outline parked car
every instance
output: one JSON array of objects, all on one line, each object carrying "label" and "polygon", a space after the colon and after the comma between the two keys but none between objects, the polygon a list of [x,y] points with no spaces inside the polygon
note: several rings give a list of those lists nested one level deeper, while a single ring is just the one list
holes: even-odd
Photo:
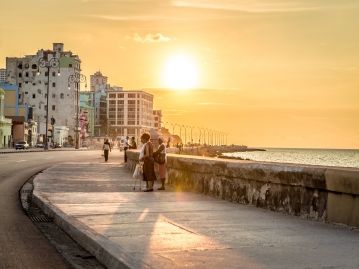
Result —
[{"label": "parked car", "polygon": [[53,146],[53,148],[62,148],[62,145],[56,142],[55,143]]},{"label": "parked car", "polygon": [[43,148],[44,146],[45,145],[41,142],[37,142],[39,143],[36,143],[35,147],[38,148]]},{"label": "parked car", "polygon": [[82,142],[82,147],[84,147],[88,148],[88,143],[85,141]]},{"label": "parked car", "polygon": [[16,142],[15,148],[16,150],[20,149],[18,150],[22,149],[24,150],[29,148],[29,143],[28,145],[27,141],[23,140],[20,140],[17,144]]}]

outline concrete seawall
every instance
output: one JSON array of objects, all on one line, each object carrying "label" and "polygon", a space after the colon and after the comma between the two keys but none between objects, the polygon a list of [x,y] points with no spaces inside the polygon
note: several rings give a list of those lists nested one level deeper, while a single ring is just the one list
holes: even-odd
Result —
[{"label": "concrete seawall", "polygon": [[[183,155],[168,154],[167,174],[168,184],[177,188],[196,192],[215,197],[219,199],[240,203],[295,216],[333,223],[343,224],[352,227],[359,227],[359,168],[341,168],[317,166],[232,160]],[[138,160],[139,150],[127,151],[128,159],[126,166],[128,170],[133,171]]]}]

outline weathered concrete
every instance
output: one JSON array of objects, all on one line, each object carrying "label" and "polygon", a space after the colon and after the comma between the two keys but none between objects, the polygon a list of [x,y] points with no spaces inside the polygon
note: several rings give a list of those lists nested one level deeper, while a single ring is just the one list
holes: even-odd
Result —
[{"label": "weathered concrete", "polygon": [[[327,167],[304,165],[231,160],[182,155],[168,154],[167,174],[169,184],[179,189],[188,190],[226,200],[253,206],[320,221],[325,221],[344,224],[353,227],[359,227],[359,169],[331,168]],[[138,151],[133,151],[128,153],[128,169],[132,171],[138,159]]]},{"label": "weathered concrete", "polygon": [[[54,222],[64,230],[109,268],[169,268],[173,269],[192,268],[200,269],[235,268],[259,269],[346,268],[359,268],[358,246],[359,242],[359,231],[325,223],[298,218],[279,213],[220,200],[207,196],[190,192],[179,191],[174,188],[166,186],[166,191],[143,192],[133,191],[134,181],[132,175],[125,170],[122,164],[112,163],[68,163],[53,166],[37,176],[34,181],[35,187],[33,196],[38,205],[50,216],[54,218]],[[123,160],[122,156],[116,157],[113,151],[110,160]]]}]

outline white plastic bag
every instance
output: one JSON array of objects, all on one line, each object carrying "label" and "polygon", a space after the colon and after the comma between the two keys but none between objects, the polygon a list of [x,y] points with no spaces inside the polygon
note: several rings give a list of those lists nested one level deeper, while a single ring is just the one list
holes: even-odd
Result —
[{"label": "white plastic bag", "polygon": [[136,166],[133,174],[133,178],[138,179],[142,179],[143,174],[141,173],[143,173],[142,170],[142,165],[140,164],[136,164]]}]

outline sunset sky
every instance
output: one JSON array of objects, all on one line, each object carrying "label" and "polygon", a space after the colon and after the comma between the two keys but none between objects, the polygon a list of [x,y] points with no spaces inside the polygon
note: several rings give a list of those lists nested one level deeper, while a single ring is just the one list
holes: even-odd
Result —
[{"label": "sunset sky", "polygon": [[[228,133],[228,143],[243,144],[252,147],[329,148],[348,148],[359,149],[359,0],[172,0],[60,0],[4,0],[1,5],[0,30],[0,68],[6,68],[6,57],[21,57],[34,54],[40,49],[52,49],[52,43],[64,43],[64,48],[80,56],[83,72],[87,77],[99,70],[107,76],[112,86],[122,86],[125,90],[142,89],[154,94],[154,109],[162,109],[164,122],[188,126],[195,126],[194,133],[201,127]],[[177,127],[175,133],[180,134]]]}]

